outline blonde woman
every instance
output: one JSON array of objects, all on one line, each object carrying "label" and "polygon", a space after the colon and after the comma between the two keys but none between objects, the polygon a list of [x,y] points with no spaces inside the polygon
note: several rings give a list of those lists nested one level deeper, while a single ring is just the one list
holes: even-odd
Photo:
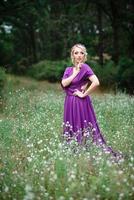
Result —
[{"label": "blonde woman", "polygon": [[[77,44],[72,47],[71,52],[71,57],[73,65],[74,66],[68,67],[67,67],[62,78],[61,84],[66,94],[64,105],[64,120],[63,135],[69,143],[72,139],[76,140],[79,144],[85,144],[87,139],[92,139],[93,142],[100,146],[104,147],[105,151],[114,154],[116,157],[116,153],[114,152],[113,151],[111,147],[107,147],[104,139],[99,128],[94,110],[91,99],[89,95],[99,86],[99,81],[97,77],[94,73],[90,66],[85,63],[87,59],[87,52],[85,46],[81,44]],[[87,87],[86,87],[90,80],[91,84]]]}]

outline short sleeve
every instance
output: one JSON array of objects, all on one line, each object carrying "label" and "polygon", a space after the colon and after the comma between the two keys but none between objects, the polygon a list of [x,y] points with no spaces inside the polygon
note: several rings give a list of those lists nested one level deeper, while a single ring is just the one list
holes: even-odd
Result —
[{"label": "short sleeve", "polygon": [[86,72],[85,73],[85,77],[86,79],[93,75],[94,75],[94,73],[90,66],[88,65],[86,65],[85,68]]},{"label": "short sleeve", "polygon": [[[67,67],[64,72],[62,79],[62,80],[68,78],[70,74],[69,75],[70,69],[70,67]],[[62,85],[62,81],[61,83],[61,87],[64,89],[66,88]]]},{"label": "short sleeve", "polygon": [[68,78],[69,76],[69,69],[71,68],[67,67],[64,72],[62,79]]}]

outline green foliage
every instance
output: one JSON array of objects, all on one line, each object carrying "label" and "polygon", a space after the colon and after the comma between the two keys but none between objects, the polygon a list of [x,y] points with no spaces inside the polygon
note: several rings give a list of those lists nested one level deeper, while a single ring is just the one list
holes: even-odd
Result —
[{"label": "green foliage", "polygon": [[27,74],[38,80],[47,80],[51,82],[55,82],[60,80],[62,75],[64,71],[67,66],[67,63],[69,62],[63,61],[51,61],[46,60],[42,61],[38,63],[31,66],[28,70]]},{"label": "green foliage", "polygon": [[124,58],[121,58],[118,65],[115,64],[112,60],[105,62],[106,63],[102,66],[100,65],[95,61],[91,60],[89,63],[89,64],[93,69],[95,73],[99,78],[101,86],[105,88],[109,88],[110,89],[115,90],[119,89],[126,92],[130,94],[133,94],[134,92],[133,88],[134,76],[134,62],[133,60],[126,57],[122,57]]},{"label": "green foliage", "polygon": [[117,67],[115,65],[113,61],[110,61],[108,62],[104,65],[102,69],[102,73],[100,74],[101,76],[102,85],[107,86],[109,88],[115,88],[116,84],[116,83]]},{"label": "green foliage", "polygon": [[[120,1],[96,1],[81,0],[76,2],[71,1],[67,1],[64,3],[61,1],[49,1],[42,0],[38,1],[12,0],[12,2],[3,0],[0,6],[1,19],[0,30],[0,66],[4,65],[8,66],[8,71],[22,75],[26,74],[28,66],[34,64],[29,71],[32,76],[39,80],[45,79],[53,82],[59,80],[64,70],[64,63],[58,61],[69,57],[71,47],[76,43],[83,43],[87,48],[87,52],[91,55],[97,57],[101,60],[103,53],[110,55],[115,62],[118,63],[120,57],[125,55],[130,58],[134,58],[133,31],[133,16],[132,12],[133,6],[131,1],[124,0],[121,4]],[[131,87],[133,78],[132,74],[133,70],[130,68],[124,71],[118,72],[111,60],[110,63],[105,63],[103,68],[97,64],[96,71],[101,81],[101,85],[115,88],[118,81],[118,86],[122,89],[124,88],[132,93],[132,89]],[[52,64],[46,60],[53,60]],[[123,65],[119,62],[119,69]],[[128,29],[128,23],[130,27]]]},{"label": "green foliage", "polygon": [[0,67],[0,99],[3,97],[5,84],[6,84],[6,74],[4,69]]},{"label": "green foliage", "polygon": [[15,74],[24,75],[25,75],[27,71],[29,66],[29,62],[28,58],[23,58],[19,59],[17,62],[16,60],[16,64],[15,62],[12,66],[11,72]]},{"label": "green foliage", "polygon": [[97,75],[100,81],[100,83],[102,87],[106,87],[112,89],[116,89],[116,85],[117,85],[116,81],[116,77],[117,75],[118,69],[114,62],[111,60],[109,61],[108,61],[102,66],[95,61],[90,61],[90,63],[89,64],[94,71],[96,75]]},{"label": "green foliage", "polygon": [[133,93],[134,93],[133,85],[134,81],[134,60],[131,59],[126,57],[122,57],[124,58],[121,58],[118,65],[118,69],[117,80],[119,88],[123,89],[121,90],[126,90],[126,92]]},{"label": "green foliage", "polygon": [[0,65],[7,65],[12,62],[12,61],[14,54],[14,46],[12,40],[12,36],[9,34],[7,34],[3,33],[3,31],[0,26]]},{"label": "green foliage", "polygon": [[[42,0],[38,1],[12,0],[12,3],[3,0],[0,6],[1,20],[0,30],[4,29],[0,33],[0,47],[1,47],[0,58],[4,58],[1,61],[7,64],[7,56],[9,56],[10,63],[17,59],[18,55],[22,58],[28,58],[33,63],[45,59],[49,59],[54,60],[68,58],[68,51],[74,43],[78,43],[80,42],[86,45],[89,52],[93,55],[100,55],[100,53],[107,52],[111,55],[116,55],[118,59],[122,55],[133,56],[133,17],[132,10],[133,6],[131,1],[124,0],[121,4],[119,1],[111,3],[108,1],[87,1],[80,0],[76,2],[68,1],[65,4],[61,1],[48,1]],[[14,60],[9,52],[13,53]],[[116,13],[112,11],[116,9]],[[130,24],[130,28],[128,28],[128,24]],[[9,37],[9,41],[5,38]],[[1,41],[5,43],[1,45]],[[5,45],[8,41],[8,45]]]}]

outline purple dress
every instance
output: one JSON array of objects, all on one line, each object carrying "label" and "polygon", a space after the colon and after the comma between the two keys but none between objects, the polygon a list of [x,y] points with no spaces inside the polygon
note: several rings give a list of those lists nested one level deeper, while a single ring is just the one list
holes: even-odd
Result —
[{"label": "purple dress", "polygon": [[[83,64],[81,68],[79,73],[77,75],[73,80],[69,86],[65,87],[62,86],[66,94],[65,98],[64,107],[64,116],[63,131],[63,135],[66,139],[68,142],[74,139],[75,140],[80,144],[85,143],[86,139],[91,139],[93,143],[95,143],[100,146],[102,146],[105,150],[106,151],[114,154],[114,153],[111,147],[107,147],[106,144],[105,140],[102,135],[98,125],[95,113],[93,107],[92,102],[89,96],[82,98],[73,95],[74,91],[77,89],[81,91],[81,87],[85,84],[89,82],[89,77],[93,75],[94,73],[90,67],[86,64]],[[68,78],[73,72],[73,67],[67,67],[62,78],[63,79]]]}]

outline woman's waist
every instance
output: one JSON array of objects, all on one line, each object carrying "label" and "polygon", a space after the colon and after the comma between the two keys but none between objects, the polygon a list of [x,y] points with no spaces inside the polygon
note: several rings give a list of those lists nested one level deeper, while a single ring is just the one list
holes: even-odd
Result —
[{"label": "woman's waist", "polygon": [[75,98],[86,99],[90,99],[91,101],[90,95],[88,95],[83,98],[76,96],[72,93],[70,92],[66,92],[66,98],[70,98],[68,97],[73,98],[74,97]]},{"label": "woman's waist", "polygon": [[77,90],[82,91],[81,87],[75,87],[71,88],[66,88],[65,91],[67,94],[72,94]]},{"label": "woman's waist", "polygon": [[[67,96],[74,96],[74,92],[79,89],[74,89],[76,90],[71,90],[65,91]],[[79,90],[79,91],[83,92],[80,90]]]}]

